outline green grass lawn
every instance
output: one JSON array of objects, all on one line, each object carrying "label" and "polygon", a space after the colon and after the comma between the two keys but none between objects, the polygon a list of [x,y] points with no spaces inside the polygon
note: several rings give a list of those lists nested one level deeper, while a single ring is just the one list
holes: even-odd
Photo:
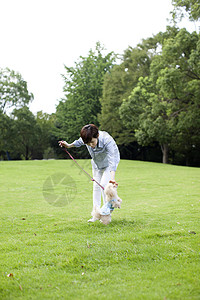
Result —
[{"label": "green grass lawn", "polygon": [[[200,169],[145,162],[121,160],[116,177],[119,184],[118,194],[123,199],[122,208],[113,212],[111,225],[106,226],[98,222],[87,224],[92,207],[92,183],[75,165],[72,160],[52,160],[48,161],[36,161],[0,162],[0,299],[139,299],[200,299]],[[91,175],[91,168],[89,160],[80,160],[79,162]],[[59,184],[55,185],[53,198],[51,186],[49,176],[58,179]],[[63,175],[64,181],[59,180]],[[8,277],[9,273],[14,276]]]}]

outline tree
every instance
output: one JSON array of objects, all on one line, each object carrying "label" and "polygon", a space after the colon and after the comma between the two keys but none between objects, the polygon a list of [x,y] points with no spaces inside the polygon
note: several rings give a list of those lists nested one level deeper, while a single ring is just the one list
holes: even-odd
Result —
[{"label": "tree", "polygon": [[33,101],[33,94],[28,92],[27,86],[27,82],[23,80],[22,76],[18,73],[14,71],[7,68],[5,69],[0,68],[0,111],[4,113],[12,107],[21,107],[28,104],[32,99]]},{"label": "tree", "polygon": [[12,132],[14,132],[14,138],[10,141],[7,142],[12,145],[12,150],[15,154],[16,155],[20,155],[17,157],[23,158],[27,160],[32,158],[33,156],[34,151],[35,151],[39,144],[39,138],[41,134],[41,132],[40,128],[37,123],[35,117],[28,107],[25,106],[19,109],[14,109],[13,114],[12,112],[12,117],[14,121],[13,124]]},{"label": "tree", "polygon": [[[200,76],[199,59],[200,55],[199,48],[199,36],[195,31],[191,34],[182,28],[175,36],[165,40],[161,54],[154,56],[150,68],[150,76],[145,78],[141,78],[137,86],[127,100],[123,102],[120,112],[127,127],[133,129],[138,142],[143,145],[156,141],[160,144],[163,154],[163,162],[167,164],[168,158],[169,148],[173,149],[177,149],[177,140],[181,141],[182,145],[187,145],[187,151],[198,144],[200,127],[199,126],[200,115],[199,111],[200,103],[199,91],[200,87]],[[191,121],[183,121],[186,115],[190,116],[191,120],[193,119],[193,126]],[[183,134],[186,129],[189,134]],[[192,133],[193,139],[189,138]]]},{"label": "tree", "polygon": [[156,141],[158,141],[161,147],[163,155],[163,163],[168,163],[168,146],[170,138],[173,133],[173,123],[171,123],[166,114],[166,103],[164,103],[156,93],[154,84],[152,80],[147,77],[145,78],[141,77],[136,88],[134,88],[131,94],[128,99],[123,102],[120,109],[120,114],[126,127],[130,128],[134,131],[135,135],[137,141],[140,145],[145,146],[149,145]]},{"label": "tree", "polygon": [[127,129],[124,125],[121,118],[120,119],[119,109],[123,101],[123,99],[128,97],[133,89],[138,83],[138,79],[142,76],[148,76],[149,72],[150,65],[152,58],[155,54],[159,45],[159,40],[157,35],[155,37],[144,40],[139,44],[135,48],[129,47],[125,51],[121,63],[113,68],[110,72],[105,75],[104,79],[103,90],[103,94],[100,100],[102,107],[101,113],[99,116],[99,121],[102,129],[108,131],[115,139],[118,144],[123,145],[127,145],[136,140],[135,139],[132,128]]},{"label": "tree", "polygon": [[104,50],[98,42],[95,51],[91,50],[90,49],[89,54],[86,58],[81,56],[79,61],[75,63],[75,67],[65,67],[65,68],[67,74],[63,76],[65,83],[64,87],[65,97],[62,99],[57,107],[56,116],[56,125],[60,132],[60,136],[68,140],[73,140],[79,136],[80,130],[86,123],[95,123],[98,127],[98,121],[97,116],[101,110],[100,98],[102,95],[102,88],[104,75],[112,69],[116,57],[113,52],[103,55]]},{"label": "tree", "polygon": [[[180,10],[181,9],[183,8],[189,15],[190,20],[192,20],[197,21],[200,17],[200,0],[172,0],[172,4],[174,7],[174,9],[173,16],[176,17]],[[184,15],[182,11],[180,12],[182,12],[180,17],[182,18]]]},{"label": "tree", "polygon": [[9,116],[0,111],[0,156],[5,159],[6,153],[8,158],[9,158],[9,154],[8,156],[9,150],[12,148],[8,148],[12,145],[9,145],[9,141],[14,137],[14,135],[12,131],[12,125],[13,123]]},{"label": "tree", "polygon": [[35,151],[34,156],[36,156],[38,158],[43,158],[45,153],[47,159],[51,154],[51,158],[55,157],[54,152],[52,146],[52,142],[54,138],[55,124],[55,114],[52,114],[50,115],[41,111],[38,111],[36,117],[36,122],[40,129],[40,134],[38,138],[38,147]]},{"label": "tree", "polygon": [[100,100],[102,106],[101,113],[97,116],[102,130],[109,132],[118,143],[122,140],[124,140],[123,133],[125,134],[124,127],[119,116],[119,112],[118,111],[122,101],[125,91],[125,86],[123,82],[124,69],[122,65],[115,65],[111,72],[106,74],[104,78],[103,89],[103,94]]}]

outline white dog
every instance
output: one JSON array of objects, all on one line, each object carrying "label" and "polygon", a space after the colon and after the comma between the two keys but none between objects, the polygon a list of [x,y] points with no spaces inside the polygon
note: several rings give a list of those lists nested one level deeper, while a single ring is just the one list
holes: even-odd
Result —
[{"label": "white dog", "polygon": [[94,219],[99,220],[104,224],[106,225],[110,223],[111,221],[111,214],[115,207],[116,208],[121,208],[121,204],[122,200],[118,197],[117,192],[117,185],[112,183],[108,183],[106,186],[104,191],[106,196],[106,201],[104,205],[100,208],[94,207],[93,212],[92,210],[92,215]]}]

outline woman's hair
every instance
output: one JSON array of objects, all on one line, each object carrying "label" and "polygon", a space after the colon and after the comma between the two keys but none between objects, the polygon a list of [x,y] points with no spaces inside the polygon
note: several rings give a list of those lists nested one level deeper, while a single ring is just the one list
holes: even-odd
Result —
[{"label": "woman's hair", "polygon": [[87,144],[91,142],[92,138],[98,138],[99,132],[99,131],[96,125],[92,124],[87,124],[89,125],[85,125],[81,130],[80,135],[85,145],[86,144]]}]

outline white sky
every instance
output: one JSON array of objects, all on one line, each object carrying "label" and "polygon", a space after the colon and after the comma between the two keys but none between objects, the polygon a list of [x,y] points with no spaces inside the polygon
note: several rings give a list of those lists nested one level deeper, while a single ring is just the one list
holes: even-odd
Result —
[{"label": "white sky", "polygon": [[[1,35],[0,58],[0,67],[4,68],[7,67],[19,72],[27,82],[29,91],[34,94],[34,100],[30,106],[31,111],[35,113],[40,110],[44,112],[51,113],[55,112],[58,101],[63,95],[63,90],[64,82],[60,74],[65,73],[64,64],[69,67],[74,66],[74,62],[78,60],[79,56],[86,56],[91,48],[94,49],[97,41],[104,45],[107,50],[122,54],[129,46],[135,47],[143,38],[150,37],[160,31],[165,31],[166,27],[169,23],[170,13],[172,9],[171,0],[67,0],[0,0],[0,21]],[[188,25],[192,31],[196,29],[194,23]]]}]

